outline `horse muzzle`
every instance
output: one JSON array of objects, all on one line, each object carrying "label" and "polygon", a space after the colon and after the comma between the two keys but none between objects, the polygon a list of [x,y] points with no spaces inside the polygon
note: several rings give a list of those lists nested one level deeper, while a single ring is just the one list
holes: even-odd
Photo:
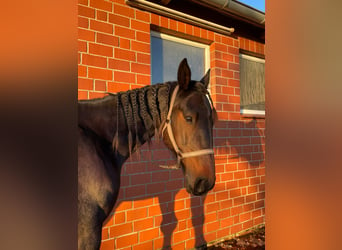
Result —
[{"label": "horse muzzle", "polygon": [[186,188],[187,192],[196,196],[199,196],[204,195],[210,191],[215,185],[215,178],[214,181],[210,181],[206,178],[198,177],[195,181],[193,185],[186,183]]}]

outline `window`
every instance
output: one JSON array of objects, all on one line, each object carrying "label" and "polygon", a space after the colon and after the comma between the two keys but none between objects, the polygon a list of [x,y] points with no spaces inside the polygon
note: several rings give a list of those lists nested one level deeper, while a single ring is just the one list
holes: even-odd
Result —
[{"label": "window", "polygon": [[209,46],[204,44],[199,43],[156,32],[152,31],[151,34],[151,55],[152,65],[151,70],[152,80],[152,84],[161,83],[168,81],[173,81],[177,80],[177,74],[179,63],[186,57],[191,70],[191,78],[194,80],[200,80],[209,68]]},{"label": "window", "polygon": [[264,116],[265,114],[265,59],[244,54],[240,54],[240,114],[247,116]]}]

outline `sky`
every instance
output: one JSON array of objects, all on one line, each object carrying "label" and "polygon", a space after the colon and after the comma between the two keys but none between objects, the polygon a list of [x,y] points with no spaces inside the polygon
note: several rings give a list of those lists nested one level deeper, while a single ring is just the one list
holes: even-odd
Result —
[{"label": "sky", "polygon": [[265,12],[265,0],[237,0],[240,2],[250,6],[254,8],[263,12]]}]

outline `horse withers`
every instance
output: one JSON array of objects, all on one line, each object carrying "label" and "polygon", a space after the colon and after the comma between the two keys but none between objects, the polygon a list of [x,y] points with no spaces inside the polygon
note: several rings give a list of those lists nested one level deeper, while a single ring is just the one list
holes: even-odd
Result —
[{"label": "horse withers", "polygon": [[109,95],[103,98],[82,101],[78,103],[79,134],[78,145],[78,249],[99,249],[101,240],[101,229],[104,221],[110,213],[114,206],[119,192],[121,168],[130,155],[146,142],[150,142],[153,136],[162,137],[165,144],[177,157],[177,168],[182,168],[185,178],[185,188],[191,195],[204,195],[213,188],[215,183],[215,165],[213,151],[213,127],[216,115],[207,87],[209,83],[210,71],[199,81],[191,81],[191,72],[186,59],[183,59],[178,68],[178,81],[152,85],[141,88]]}]

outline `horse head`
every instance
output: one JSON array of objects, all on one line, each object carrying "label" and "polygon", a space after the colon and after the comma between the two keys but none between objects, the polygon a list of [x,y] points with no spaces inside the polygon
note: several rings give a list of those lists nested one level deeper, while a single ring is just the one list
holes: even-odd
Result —
[{"label": "horse head", "polygon": [[178,67],[178,83],[171,97],[168,116],[163,127],[163,138],[164,142],[169,149],[176,153],[179,165],[182,169],[185,177],[185,183],[187,192],[195,195],[201,195],[205,194],[213,188],[215,184],[215,163],[213,151],[213,127],[216,116],[216,112],[214,108],[207,88],[209,83],[210,71],[199,81],[195,81],[191,80],[191,71],[185,58]]}]

